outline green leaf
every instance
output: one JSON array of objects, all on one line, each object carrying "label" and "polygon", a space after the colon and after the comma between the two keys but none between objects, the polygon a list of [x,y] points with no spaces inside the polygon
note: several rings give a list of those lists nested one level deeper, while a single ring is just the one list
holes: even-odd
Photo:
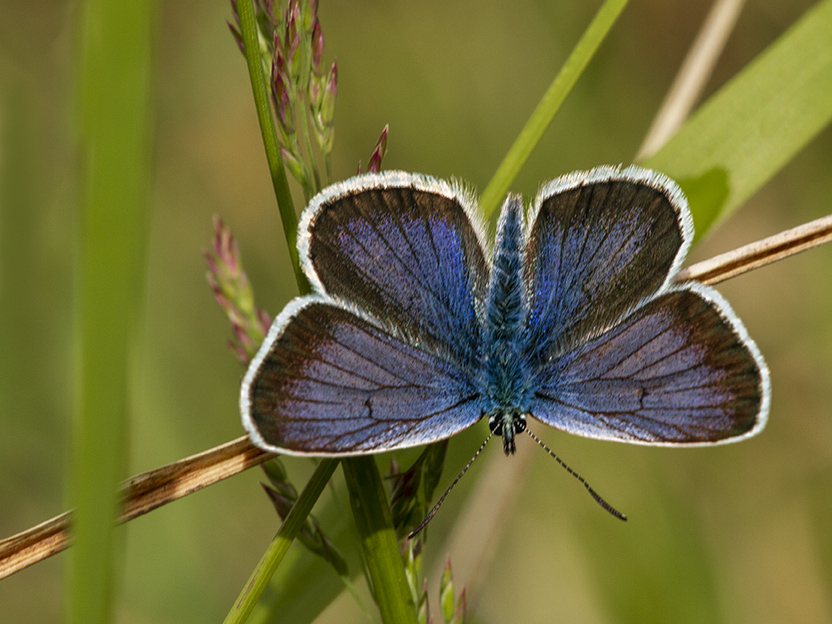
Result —
[{"label": "green leaf", "polygon": [[677,179],[688,197],[699,234],[726,217],[760,188],[818,134],[832,120],[832,47],[828,44],[832,31],[832,1],[827,0],[816,5],[772,45],[708,100],[662,149],[642,164]]}]

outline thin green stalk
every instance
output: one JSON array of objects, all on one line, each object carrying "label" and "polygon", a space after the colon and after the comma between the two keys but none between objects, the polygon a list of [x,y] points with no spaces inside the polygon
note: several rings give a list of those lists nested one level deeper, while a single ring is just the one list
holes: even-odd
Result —
[{"label": "thin green stalk", "polygon": [[[394,613],[397,619],[385,619],[386,622],[415,622],[415,613],[404,577],[404,570],[386,497],[378,470],[373,460],[352,459],[361,466],[364,477],[350,486],[351,500],[361,501],[361,508],[379,518],[355,519],[361,526],[376,531],[385,526],[379,537],[368,536],[362,542],[365,547],[364,553],[373,577],[373,583],[382,589],[377,599],[383,617],[387,618]],[[296,245],[297,220],[288,190],[288,185],[280,154],[265,81],[260,61],[257,32],[252,0],[238,0],[238,10],[249,72],[263,138],[288,247],[301,293],[309,292],[309,285],[299,266]],[[238,603],[229,615],[230,621],[239,622],[245,619],[282,558],[270,552],[280,553],[293,539],[299,527],[284,530],[288,517],[275,541],[264,557],[273,563],[258,566]],[[300,499],[292,511],[297,511],[299,522],[305,519],[321,489],[310,489],[311,504],[305,509],[300,507]],[[393,588],[402,586],[404,594],[387,587],[391,582]],[[377,573],[386,578],[374,578]]]},{"label": "thin green stalk", "polygon": [[151,64],[155,3],[150,0],[116,3],[100,0],[87,0],[81,9],[78,102],[82,182],[76,316],[79,343],[77,401],[72,450],[71,501],[76,508],[73,520],[74,548],[68,563],[67,621],[75,623],[111,622],[113,600],[119,575],[116,565],[118,547],[115,528],[120,501],[117,488],[126,475],[126,442],[130,360],[141,303],[147,218],[151,127],[150,120]]},{"label": "thin green stalk", "polygon": [[298,221],[281,156],[269,98],[267,82],[264,76],[258,31],[255,19],[253,0],[238,0],[237,6],[240,19],[240,26],[254,99],[265,150],[286,241],[296,279],[302,294],[310,292],[308,281],[300,268],[296,243]]},{"label": "thin green stalk", "polygon": [[407,581],[389,505],[375,460],[372,456],[348,458],[343,463],[343,469],[350,496],[352,510],[363,548],[375,599],[385,624],[416,623],[416,613]]},{"label": "thin green stalk", "polygon": [[274,539],[250,577],[248,582],[225,619],[223,624],[240,624],[245,622],[303,524],[340,461],[336,459],[324,459],[320,463],[279,529]]},{"label": "thin green stalk", "polygon": [[552,83],[504,158],[479,200],[480,208],[487,219],[497,209],[519,171],[535,148],[584,69],[626,5],[628,0],[607,0],[602,6]]}]

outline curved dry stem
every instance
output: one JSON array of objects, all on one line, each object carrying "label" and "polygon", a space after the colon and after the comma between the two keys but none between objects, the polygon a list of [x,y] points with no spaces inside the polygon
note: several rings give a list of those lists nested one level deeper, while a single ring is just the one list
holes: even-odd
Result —
[{"label": "curved dry stem", "polygon": [[681,270],[676,277],[675,282],[694,280],[711,285],[772,263],[823,244],[832,241],[832,214],[808,223],[714,257]]},{"label": "curved dry stem", "polygon": [[[166,504],[264,462],[274,455],[256,447],[245,436],[201,453],[135,476],[125,482],[121,489],[124,504],[118,521],[124,523]],[[72,512],[68,511],[28,530],[0,541],[0,579],[66,549],[71,543],[70,531]]]}]

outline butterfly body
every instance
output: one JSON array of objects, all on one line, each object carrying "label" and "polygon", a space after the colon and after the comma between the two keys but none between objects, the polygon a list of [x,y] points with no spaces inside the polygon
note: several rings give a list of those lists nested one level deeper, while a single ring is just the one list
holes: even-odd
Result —
[{"label": "butterfly body", "polygon": [[481,374],[483,405],[482,412],[488,415],[489,428],[496,434],[502,436],[505,454],[515,453],[515,435],[525,429],[525,414],[528,406],[527,393],[529,389],[525,353],[527,296],[525,292],[523,247],[524,231],[522,205],[520,197],[509,197],[501,215],[491,271],[483,331],[484,354],[482,362],[483,370]]},{"label": "butterfly body", "polygon": [[453,184],[402,172],[360,176],[326,189],[310,203],[301,220],[298,254],[316,293],[294,300],[278,317],[244,378],[241,393],[242,420],[254,443],[268,450],[293,454],[348,455],[378,452],[433,442],[457,433],[486,417],[491,431],[502,437],[506,455],[514,452],[516,435],[525,429],[528,417],[577,435],[644,444],[691,445],[734,441],[758,433],[765,423],[770,397],[767,367],[743,325],[717,292],[699,284],[673,284],[692,238],[692,222],[681,190],[665,177],[645,169],[604,167],[563,177],[543,186],[526,219],[521,198],[509,196],[501,212],[493,253],[489,253],[473,199]]}]

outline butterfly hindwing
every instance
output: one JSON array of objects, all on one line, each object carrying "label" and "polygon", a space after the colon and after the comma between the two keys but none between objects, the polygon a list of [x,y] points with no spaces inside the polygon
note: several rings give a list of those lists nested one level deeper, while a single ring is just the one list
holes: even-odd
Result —
[{"label": "butterfly hindwing", "polygon": [[698,284],[690,284],[670,290],[653,299],[624,319],[618,326],[558,357],[539,373],[529,411],[538,420],[569,433],[597,438],[648,444],[706,444],[737,440],[753,435],[763,428],[767,416],[770,392],[767,368],[757,348],[727,303],[714,289]]},{"label": "butterfly hindwing", "polygon": [[318,295],[295,299],[274,323],[262,348],[251,364],[243,383],[241,401],[244,425],[257,446],[276,452],[323,455],[345,455],[384,451],[432,442],[449,436],[475,423],[481,415],[477,394],[469,378],[451,364],[392,335],[367,318]]}]

